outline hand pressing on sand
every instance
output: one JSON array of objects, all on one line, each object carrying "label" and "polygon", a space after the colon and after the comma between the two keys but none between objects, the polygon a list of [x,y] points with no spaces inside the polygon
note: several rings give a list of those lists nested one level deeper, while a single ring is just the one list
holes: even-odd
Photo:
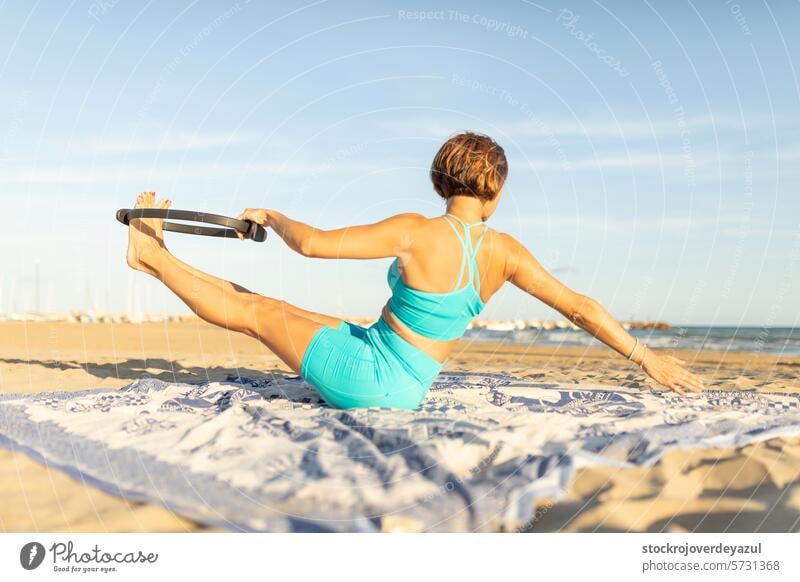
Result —
[{"label": "hand pressing on sand", "polygon": [[648,375],[659,383],[669,388],[682,396],[686,396],[684,389],[694,392],[701,392],[705,387],[701,378],[687,370],[685,361],[670,355],[656,353],[646,347],[640,363],[642,368]]}]

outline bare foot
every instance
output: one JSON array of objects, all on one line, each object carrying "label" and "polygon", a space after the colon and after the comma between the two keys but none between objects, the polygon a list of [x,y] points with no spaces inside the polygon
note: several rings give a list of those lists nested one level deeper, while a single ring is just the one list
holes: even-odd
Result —
[{"label": "bare foot", "polygon": [[[158,256],[166,250],[163,238],[163,219],[131,219],[129,227],[129,245],[127,251],[127,263],[131,268],[155,275],[154,267]],[[143,192],[137,198],[134,208],[168,208],[172,202],[168,200],[155,201],[155,192]]]}]

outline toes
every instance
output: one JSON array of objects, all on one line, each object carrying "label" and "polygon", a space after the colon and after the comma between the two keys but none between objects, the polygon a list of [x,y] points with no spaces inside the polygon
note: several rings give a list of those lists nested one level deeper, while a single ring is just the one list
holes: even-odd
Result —
[{"label": "toes", "polygon": [[145,208],[153,206],[154,198],[154,192],[150,192],[144,191],[139,194],[137,198],[136,207],[141,207]]},{"label": "toes", "polygon": [[141,193],[137,196],[135,207],[138,208],[151,208],[149,207],[165,208],[162,205],[164,201],[156,203],[155,198],[156,193],[152,191],[146,191]]}]

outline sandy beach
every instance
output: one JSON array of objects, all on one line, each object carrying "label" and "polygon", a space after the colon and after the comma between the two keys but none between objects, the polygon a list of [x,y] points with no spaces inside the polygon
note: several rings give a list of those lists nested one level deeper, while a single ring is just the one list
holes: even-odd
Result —
[{"label": "sandy beach", "polygon": [[[542,503],[531,531],[648,531],[775,532],[800,531],[800,438],[771,440],[744,447],[671,452],[653,467],[633,469],[597,468],[581,470],[568,497],[558,503]],[[122,387],[145,375],[168,381],[192,381],[223,379],[232,373],[254,378],[293,374],[257,341],[201,323],[94,324],[0,322],[0,393]],[[118,532],[196,531],[208,528],[158,506],[128,502],[34,462],[24,454],[0,450],[0,531],[71,532],[85,531]],[[559,348],[463,342],[448,362],[447,369],[503,372],[528,379],[596,383],[655,389],[638,368],[606,349]],[[793,392],[800,390],[800,358],[759,354],[672,351],[704,377],[707,386],[718,389]]]}]

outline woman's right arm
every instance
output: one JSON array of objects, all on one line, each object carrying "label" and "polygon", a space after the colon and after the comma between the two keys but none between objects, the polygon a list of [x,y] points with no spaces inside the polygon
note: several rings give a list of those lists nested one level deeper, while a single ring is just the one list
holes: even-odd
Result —
[{"label": "woman's right arm", "polygon": [[510,282],[556,310],[570,321],[627,358],[633,352],[632,360],[638,364],[655,380],[684,396],[683,388],[697,392],[703,389],[702,379],[684,369],[685,362],[675,357],[654,352],[638,343],[605,308],[593,299],[573,291],[547,272],[523,245],[508,235],[503,235],[507,253],[506,258],[505,275]]},{"label": "woman's right arm", "polygon": [[[237,217],[241,220],[249,220],[270,228],[283,239],[290,248],[303,256],[317,258],[354,259],[365,259],[384,258],[396,256],[413,242],[415,229],[427,220],[422,215],[409,213],[396,215],[372,224],[352,226],[329,230],[319,229],[292,219],[277,211],[266,209],[247,209]],[[241,233],[237,233],[240,239],[244,238]]]}]

